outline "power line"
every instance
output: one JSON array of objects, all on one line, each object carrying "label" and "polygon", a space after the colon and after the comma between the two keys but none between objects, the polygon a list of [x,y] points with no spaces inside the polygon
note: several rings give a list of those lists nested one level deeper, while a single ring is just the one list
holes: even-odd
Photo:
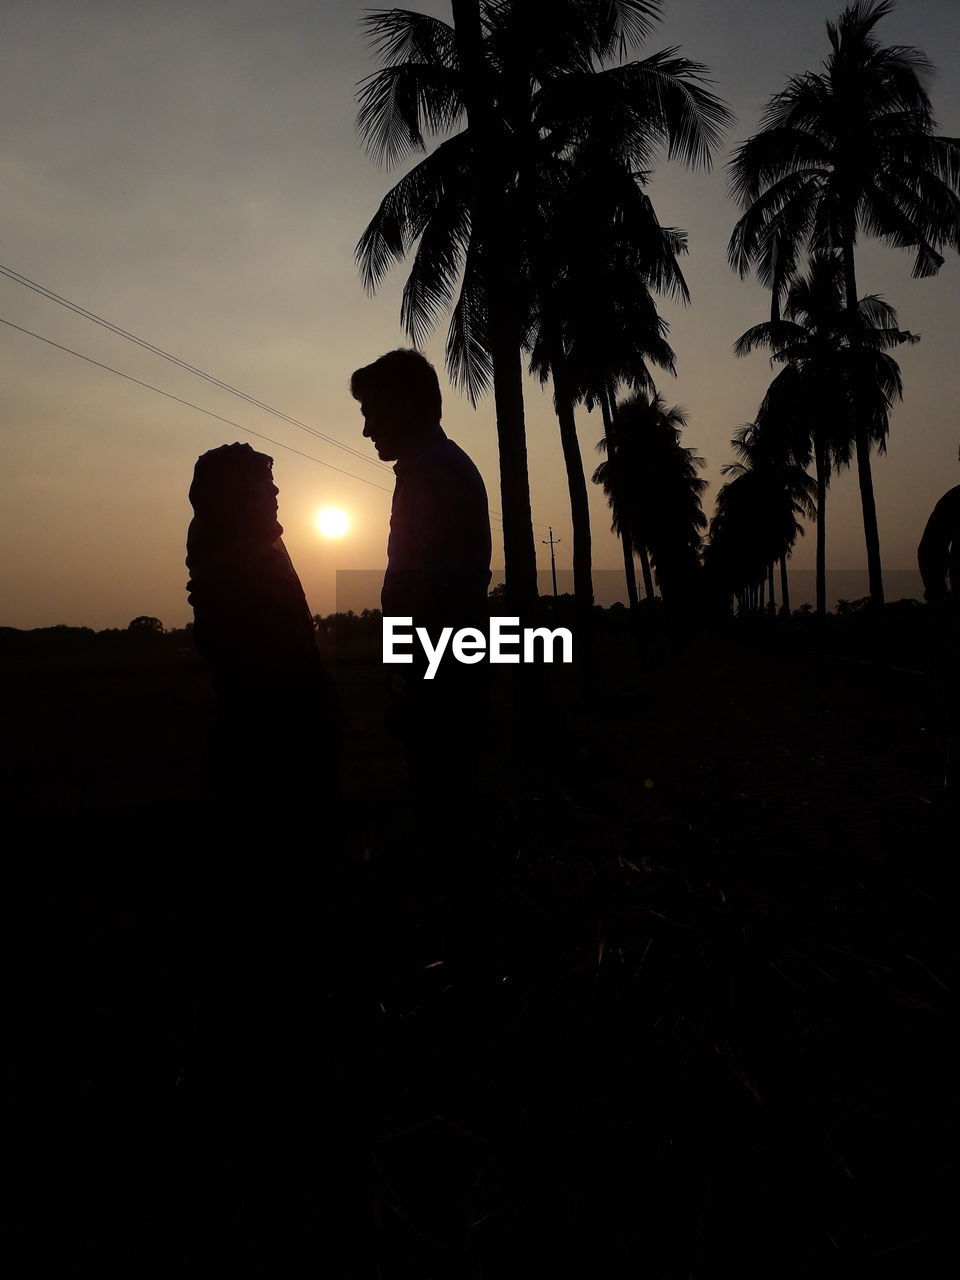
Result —
[{"label": "power line", "polygon": [[384,464],[370,457],[365,453],[304,423],[214,376],[125,329],[4,265],[0,263],[0,274],[13,281],[68,309],[90,321],[226,391],[322,440],[346,451],[361,460],[382,470],[390,470]]},{"label": "power line", "polygon": [[278,447],[283,448],[300,456],[387,493],[393,492],[386,487],[347,471],[253,430],[225,417],[154,386],[16,324],[0,316],[0,323],[95,366],[180,404],[256,437]]},{"label": "power line", "polygon": [[392,495],[392,490],[299,450],[282,442],[275,440],[194,403],[163,390],[32,331],[0,317],[0,323],[106,371],[191,409],[252,435],[268,443],[281,448],[387,493]]},{"label": "power line", "polygon": [[[263,410],[281,419],[383,471],[391,471],[389,467],[365,453],[300,421],[155,345],[92,311],[5,265],[0,263],[0,274],[119,336],[160,357]],[[490,515],[502,524],[502,515],[491,508]],[[548,527],[542,522],[532,521],[537,527]]]},{"label": "power line", "polygon": [[[361,451],[302,422],[139,336],[7,266],[0,263],[0,274],[146,350],[263,410],[383,471],[393,470]],[[277,445],[353,478],[361,478],[242,426],[182,399],[131,377],[121,372],[25,329],[20,330],[25,333],[71,354],[195,409]],[[490,516],[502,525],[502,514],[491,508]],[[2,321],[14,328],[21,328],[8,321]],[[539,527],[548,527],[541,522],[533,521]]]},{"label": "power line", "polygon": [[[533,526],[541,528],[550,528],[547,522],[540,522],[530,519]],[[503,517],[500,513],[491,508],[490,509],[490,515],[502,522]]]}]

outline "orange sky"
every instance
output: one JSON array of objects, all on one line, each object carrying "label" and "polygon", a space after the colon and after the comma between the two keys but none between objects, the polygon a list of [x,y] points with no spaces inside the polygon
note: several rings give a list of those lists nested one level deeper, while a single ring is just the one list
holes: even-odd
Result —
[{"label": "orange sky", "polygon": [[[405,341],[397,321],[402,272],[372,301],[363,294],[351,259],[356,240],[391,180],[360,149],[354,129],[356,81],[372,69],[357,22],[363,5],[309,0],[100,0],[93,6],[58,0],[6,0],[0,11],[0,152],[3,180],[0,262],[309,425],[365,451],[359,414],[346,389],[352,368]],[[384,559],[391,473],[306,434],[0,277],[0,316],[370,482],[343,475],[167,400],[0,324],[2,447],[0,506],[5,551],[0,572],[0,626],[123,626],[145,612],[174,627],[188,620],[183,562],[189,480],[196,455],[229,440],[247,440],[274,456],[286,540],[315,611],[333,609],[335,570],[379,570]],[[736,336],[767,313],[766,294],[753,282],[741,283],[726,266],[725,248],[735,217],[720,163],[710,175],[661,166],[651,191],[662,222],[688,229],[692,253],[684,265],[694,302],[686,312],[667,305],[679,377],[661,380],[664,395],[690,412],[685,442],[706,456],[715,482],[733,430],[752,416],[771,372],[763,355],[737,363],[729,351]],[[891,569],[913,568],[918,537],[935,498],[959,481],[958,262],[951,258],[935,280],[911,281],[909,256],[868,242],[858,256],[860,291],[883,293],[923,342],[899,353],[907,400],[894,414],[889,455],[875,469],[884,563]],[[708,66],[737,115],[729,145],[752,133],[766,98],[793,72],[815,67],[825,54],[824,9],[800,0],[666,2],[664,22],[645,52],[676,43]],[[960,7],[945,0],[903,0],[879,30],[885,41],[917,44],[939,65],[933,97],[942,132],[960,134]],[[559,442],[548,396],[532,385],[527,399],[530,466],[538,544],[553,524],[560,568],[569,567],[570,530]],[[481,466],[495,510],[500,506],[492,400],[473,411],[462,396],[445,389],[445,427]],[[846,475],[831,490],[829,560],[836,569],[858,569],[864,558],[855,479]],[[591,493],[597,568],[616,571],[620,561],[600,492]],[[336,542],[319,537],[313,519],[320,506],[342,507],[352,517],[351,533]],[[593,467],[600,422],[581,411],[578,426],[587,467]],[[796,567],[813,567],[813,536],[797,549]],[[442,371],[442,332],[426,350]],[[417,6],[445,17],[448,4]]]}]

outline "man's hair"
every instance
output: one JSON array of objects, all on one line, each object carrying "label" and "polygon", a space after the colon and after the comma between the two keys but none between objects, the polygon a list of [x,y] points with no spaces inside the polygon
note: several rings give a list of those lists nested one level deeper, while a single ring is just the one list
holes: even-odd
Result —
[{"label": "man's hair", "polygon": [[368,397],[384,398],[403,401],[408,408],[439,423],[442,413],[442,400],[439,382],[435,369],[421,353],[413,349],[396,349],[385,354],[369,365],[354,371],[350,381],[350,393],[359,402]]}]

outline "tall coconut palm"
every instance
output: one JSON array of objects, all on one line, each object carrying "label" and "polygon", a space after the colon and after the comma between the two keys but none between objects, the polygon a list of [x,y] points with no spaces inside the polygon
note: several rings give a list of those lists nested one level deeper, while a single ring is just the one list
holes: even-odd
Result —
[{"label": "tall coconut palm", "polygon": [[650,201],[633,176],[614,165],[578,154],[561,167],[556,189],[542,193],[542,230],[530,247],[531,301],[527,341],[531,356],[531,371],[543,381],[552,378],[573,510],[582,516],[573,522],[575,591],[579,600],[592,602],[589,566],[589,519],[586,487],[575,421],[576,402],[591,399],[595,387],[611,391],[621,379],[645,387],[652,386],[647,360],[673,372],[674,355],[665,338],[666,326],[657,311],[650,288],[687,300],[688,294],[676,257],[687,247],[683,234],[660,226]]},{"label": "tall coconut palm", "polygon": [[[579,266],[565,313],[568,319],[569,355],[579,398],[588,410],[599,407],[606,441],[613,441],[615,402],[620,387],[656,394],[651,365],[675,375],[675,356],[667,340],[669,327],[659,314],[651,293],[665,294],[684,305],[689,302],[689,293],[677,259],[688,250],[685,232],[661,227],[646,193],[641,188],[646,175],[633,173],[609,184],[597,181],[591,164],[585,165],[585,207],[571,227]],[[637,606],[634,551],[626,530],[620,532],[628,599],[632,608]],[[626,197],[605,224],[597,222],[597,187],[613,191],[619,187]],[[652,593],[649,563],[644,549],[639,556],[648,598]]]},{"label": "tall coconut palm", "polygon": [[[926,85],[933,69],[923,54],[913,47],[880,44],[873,33],[878,22],[893,10],[892,0],[859,0],[845,9],[838,22],[826,24],[831,50],[821,72],[796,75],[768,104],[760,130],[736,151],[730,165],[732,193],[745,212],[734,229],[729,248],[730,261],[744,275],[754,264],[765,285],[795,273],[802,251],[833,248],[840,252],[850,340],[854,342],[858,327],[855,245],[861,232],[915,252],[914,276],[933,276],[942,264],[942,247],[960,248],[960,140],[938,136]],[[875,605],[883,602],[882,569],[870,459],[870,436],[863,422],[855,441],[871,596]]]},{"label": "tall coconut palm", "polygon": [[[358,243],[357,256],[366,286],[375,290],[390,267],[417,245],[400,316],[415,344],[421,343],[460,289],[448,336],[447,359],[450,376],[475,396],[508,365],[514,407],[518,388],[522,243],[547,168],[599,134],[601,121],[610,138],[609,152],[633,169],[644,168],[660,149],[688,164],[707,164],[729,114],[703,84],[703,68],[670,50],[599,72],[596,67],[647,33],[661,6],[654,0],[557,0],[549,4],[504,0],[466,1],[453,7],[457,27],[399,9],[373,14],[367,21],[374,47],[387,66],[368,79],[361,92],[358,125],[376,158],[393,162],[425,147],[424,135],[451,133],[467,114],[469,127],[445,139],[390,190]],[[527,490],[525,445],[516,413],[505,422],[497,399],[505,527],[519,521]],[[524,547],[529,527],[529,501],[525,501]]]},{"label": "tall coconut palm", "polygon": [[508,229],[508,185],[511,178],[506,160],[504,121],[497,108],[493,77],[485,53],[479,0],[452,0],[459,85],[472,142],[469,159],[472,217],[477,234],[490,248],[484,277],[487,299],[490,355],[493,377],[500,462],[506,586],[517,609],[526,610],[536,597],[536,556],[531,515],[519,339],[516,249]]},{"label": "tall coconut palm", "polygon": [[816,472],[817,546],[817,611],[825,614],[826,494],[833,468],[849,465],[853,451],[864,439],[884,452],[889,428],[889,414],[894,400],[902,397],[902,382],[896,361],[886,353],[895,346],[918,341],[917,336],[899,329],[895,310],[875,294],[858,301],[854,334],[844,298],[844,264],[839,251],[822,251],[813,256],[807,276],[793,278],[784,307],[784,319],[754,326],[739,338],[733,350],[741,357],[760,347],[771,351],[772,361],[786,366],[770,384],[756,421],[766,438],[780,437],[795,462],[805,468],[812,452]]},{"label": "tall coconut palm", "polygon": [[[683,409],[667,406],[661,395],[638,391],[617,407],[614,413],[612,437],[599,440],[597,448],[607,455],[594,472],[593,481],[602,486],[611,506],[614,531],[626,530],[635,553],[649,557],[665,603],[688,599],[699,565],[699,554],[707,519],[701,508],[701,496],[707,482],[698,474],[705,465],[704,459],[680,443],[680,432],[687,424]],[[652,594],[652,582],[645,580],[648,597]]]},{"label": "tall coconut palm", "polygon": [[754,609],[759,601],[760,589],[768,570],[767,554],[768,550],[769,493],[761,478],[750,469],[745,468],[718,489],[714,515],[710,523],[708,544],[704,552],[704,565],[707,577],[716,595],[728,602],[732,596],[739,601],[741,609]]},{"label": "tall coconut palm", "polygon": [[[762,418],[739,428],[731,441],[737,460],[721,467],[721,474],[735,478],[749,475],[753,477],[751,499],[755,507],[754,551],[768,568],[768,598],[771,614],[774,610],[773,566],[778,560],[780,565],[782,612],[790,613],[787,562],[796,540],[805,533],[800,519],[816,515],[815,483],[801,464],[796,461],[796,453],[788,433],[779,429],[781,425]],[[718,496],[720,508],[724,508],[724,500]]]}]

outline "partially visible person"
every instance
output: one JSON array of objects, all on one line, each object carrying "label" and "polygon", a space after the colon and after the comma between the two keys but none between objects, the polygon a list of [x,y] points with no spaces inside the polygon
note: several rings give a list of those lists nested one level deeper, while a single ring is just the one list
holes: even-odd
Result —
[{"label": "partially visible person", "polygon": [[342,843],[338,772],[342,720],[334,686],[320,659],[314,626],[300,581],[282,541],[271,458],[239,442],[209,451],[197,460],[189,496],[195,513],[187,534],[188,593],[194,612],[193,636],[197,649],[212,667],[217,712],[204,755],[201,822],[194,838],[199,943],[223,1025],[204,1025],[203,1060],[236,1053],[245,1035],[252,1053],[276,1065],[292,1055],[299,1033],[313,1026],[329,983],[331,910]]},{"label": "partially visible person", "polygon": [[918,548],[918,560],[926,601],[936,610],[937,618],[933,674],[941,680],[944,690],[949,729],[949,740],[944,782],[947,793],[954,799],[960,792],[960,484],[947,492],[937,503],[928,520]]},{"label": "partially visible person", "polygon": [[[381,602],[384,616],[408,617],[435,637],[443,627],[488,629],[487,595],[490,578],[491,538],[486,491],[479,471],[465,452],[442,430],[442,396],[436,372],[420,352],[396,349],[354,373],[349,387],[364,417],[364,437],[371,439],[381,460],[394,462],[395,484]],[[433,680],[424,680],[426,661],[416,645],[414,664],[389,668],[391,699],[386,728],[405,746],[420,846],[417,855],[443,887],[456,915],[448,958],[463,987],[482,982],[490,940],[490,852],[480,834],[482,822],[478,775],[486,736],[486,665],[460,665],[448,651]]]}]

